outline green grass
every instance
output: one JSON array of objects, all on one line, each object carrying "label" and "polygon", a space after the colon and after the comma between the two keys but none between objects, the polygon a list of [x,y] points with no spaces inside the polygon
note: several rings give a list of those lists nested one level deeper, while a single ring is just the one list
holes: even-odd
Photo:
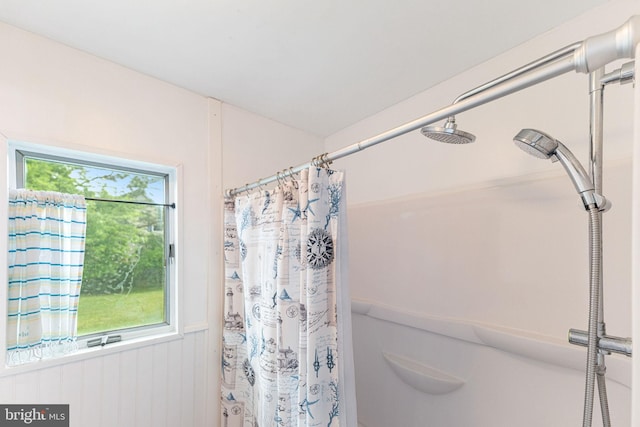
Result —
[{"label": "green grass", "polygon": [[164,293],[162,289],[137,292],[133,292],[128,295],[81,295],[78,310],[78,336],[105,331],[131,327],[155,324],[163,322],[164,302]]}]

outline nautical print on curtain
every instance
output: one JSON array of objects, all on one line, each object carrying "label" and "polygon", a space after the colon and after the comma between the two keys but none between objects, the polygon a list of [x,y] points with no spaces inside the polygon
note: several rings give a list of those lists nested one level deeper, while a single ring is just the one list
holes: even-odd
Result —
[{"label": "nautical print on curtain", "polygon": [[346,281],[346,222],[343,172],[313,167],[303,171],[298,182],[286,182],[272,192],[259,192],[227,202],[225,208],[225,294],[222,363],[222,427],[341,427],[355,427],[356,411],[349,297]]},{"label": "nautical print on curtain", "polygon": [[60,193],[23,190],[11,190],[9,196],[8,292],[7,353],[7,364],[14,365],[65,353],[74,349],[77,329],[77,310],[80,292],[83,267],[86,226],[86,206],[84,197]]}]

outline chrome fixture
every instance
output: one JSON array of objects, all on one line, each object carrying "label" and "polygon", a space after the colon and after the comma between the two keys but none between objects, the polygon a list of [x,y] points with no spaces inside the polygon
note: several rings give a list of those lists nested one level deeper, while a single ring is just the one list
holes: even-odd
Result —
[{"label": "chrome fixture", "polygon": [[[630,357],[632,356],[633,351],[631,338],[624,338],[606,335],[599,338],[598,346],[600,350],[606,352],[607,354],[614,353],[621,354]],[[569,331],[568,339],[569,343],[585,347],[588,345],[588,335],[587,331],[579,330],[571,328]]]},{"label": "chrome fixture", "polygon": [[[635,57],[635,46],[640,44],[640,15],[632,17],[621,26],[608,32],[593,36],[565,47],[469,91],[457,98],[452,104],[413,120],[330,153],[325,153],[324,158],[328,161],[334,161],[405,134],[430,125],[438,121],[453,117],[458,114],[572,71],[583,73],[589,73],[606,65],[615,60]],[[224,193],[225,197],[230,198],[244,191],[254,189],[277,180],[278,175],[275,174],[237,188],[228,188]],[[309,167],[312,163],[305,163],[291,169],[294,174]]]},{"label": "chrome fixture", "polygon": [[426,126],[421,129],[421,133],[428,138],[441,142],[453,144],[465,144],[474,142],[476,137],[472,134],[464,131],[458,130],[454,117],[449,117],[443,127],[437,126]]},{"label": "chrome fixture", "polygon": [[611,83],[617,83],[624,84],[633,83],[635,76],[634,69],[635,63],[633,61],[623,64],[620,68],[606,74],[599,80],[602,85],[607,85]]},{"label": "chrome fixture", "polygon": [[[549,54],[484,84],[468,91],[462,94],[455,99],[451,105],[456,105],[462,101],[484,92],[520,77],[534,70],[542,68],[552,63],[557,60],[572,54],[579,49],[582,43],[575,43]],[[475,140],[475,136],[466,132],[456,130],[455,116],[448,117],[444,127],[434,126],[429,126],[422,128],[422,134],[430,138],[441,142],[452,143],[470,143]]]},{"label": "chrome fixture", "polygon": [[[565,145],[545,133],[531,129],[523,129],[513,138],[516,145],[533,156],[554,161],[560,161],[581,197],[589,216],[589,301],[588,332],[574,329],[569,330],[569,343],[587,347],[587,360],[586,364],[583,427],[590,427],[592,423],[596,378],[597,379],[604,427],[611,426],[604,376],[606,369],[603,355],[613,352],[632,356],[632,343],[630,338],[623,338],[607,335],[605,331],[602,308],[602,213],[610,207],[606,199],[596,192],[596,186],[577,159]],[[600,114],[591,126],[600,129]],[[601,174],[596,174],[593,179],[601,180]],[[599,192],[601,183],[597,184]]]},{"label": "chrome fixture", "polygon": [[582,166],[568,148],[557,140],[542,132],[531,129],[523,129],[513,139],[517,146],[535,157],[560,161],[570,177],[576,189],[582,198],[585,208],[589,214],[589,265],[590,269],[589,280],[589,298],[588,331],[586,335],[587,351],[583,421],[583,427],[591,427],[592,423],[596,377],[599,369],[600,351],[598,344],[598,322],[600,306],[601,274],[602,247],[601,242],[601,215],[595,197],[594,185]]},{"label": "chrome fixture", "polygon": [[552,159],[552,161],[560,161],[572,181],[574,186],[582,199],[586,209],[594,206],[604,210],[609,207],[607,202],[602,196],[595,193],[595,189],[593,183],[580,163],[570,150],[563,144],[559,141],[544,133],[533,129],[523,129],[514,137],[514,141],[518,147],[530,154],[538,158],[545,159]]}]

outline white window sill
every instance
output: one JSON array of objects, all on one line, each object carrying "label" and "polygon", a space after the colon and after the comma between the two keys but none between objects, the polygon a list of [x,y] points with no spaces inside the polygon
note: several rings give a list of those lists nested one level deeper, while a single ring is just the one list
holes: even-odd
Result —
[{"label": "white window sill", "polygon": [[76,362],[121,352],[133,350],[147,346],[159,344],[183,339],[185,333],[190,333],[207,329],[203,324],[196,327],[187,327],[185,332],[174,331],[170,331],[142,337],[128,339],[123,341],[112,343],[104,346],[88,347],[84,347],[72,353],[63,356],[41,360],[14,366],[8,366],[3,363],[0,369],[0,377],[26,373]]}]

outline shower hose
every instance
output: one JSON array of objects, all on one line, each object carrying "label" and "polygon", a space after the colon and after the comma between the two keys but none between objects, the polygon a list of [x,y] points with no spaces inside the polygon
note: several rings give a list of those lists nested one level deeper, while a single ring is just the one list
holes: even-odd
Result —
[{"label": "shower hose", "polygon": [[587,360],[585,382],[585,391],[583,421],[583,427],[591,427],[592,423],[596,376],[597,380],[603,421],[603,426],[610,427],[609,413],[604,374],[604,357],[598,360],[598,326],[599,321],[598,316],[600,299],[602,250],[601,215],[598,206],[592,205],[588,208],[589,216],[589,234],[590,282]]}]

